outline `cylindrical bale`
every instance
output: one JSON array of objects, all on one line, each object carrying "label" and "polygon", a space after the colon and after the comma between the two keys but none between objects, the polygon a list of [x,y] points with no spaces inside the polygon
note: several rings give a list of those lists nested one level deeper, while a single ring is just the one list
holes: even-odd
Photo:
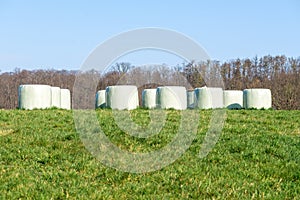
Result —
[{"label": "cylindrical bale", "polygon": [[187,107],[191,109],[195,108],[195,91],[193,90],[189,90],[191,91],[187,91]]},{"label": "cylindrical bale", "polygon": [[181,86],[164,86],[162,87],[158,87],[156,92],[156,103],[158,108],[167,109],[172,108],[178,110],[183,110],[187,109],[187,101],[186,88]]},{"label": "cylindrical bale", "polygon": [[108,108],[122,110],[126,109],[129,110],[135,109],[137,108],[139,104],[138,93],[137,87],[132,85],[118,85],[114,86],[108,86],[106,89],[106,105]]},{"label": "cylindrical bale", "polygon": [[18,91],[18,107],[21,109],[30,109],[28,110],[35,109],[43,109],[50,108],[51,106],[51,97],[52,99],[51,92],[51,86],[47,85],[41,85],[35,84],[37,85],[32,84],[34,85],[20,85]]},{"label": "cylindrical bale", "polygon": [[105,94],[106,96],[106,90],[99,90],[96,94],[96,103],[95,107],[98,108],[105,108],[106,106],[106,102],[105,97],[106,99]]},{"label": "cylindrical bale", "polygon": [[225,90],[223,93],[224,107],[228,108],[229,109],[241,109],[243,106],[243,91],[237,90]]},{"label": "cylindrical bale", "polygon": [[142,107],[151,109],[156,108],[156,89],[144,89],[142,93]]},{"label": "cylindrical bale", "polygon": [[244,106],[246,109],[251,108],[261,109],[263,108],[267,109],[272,107],[272,98],[270,89],[256,88],[254,89],[245,89],[243,92],[243,97],[244,101],[243,102]]},{"label": "cylindrical bale", "polygon": [[61,106],[61,92],[59,87],[51,87],[51,107],[53,107],[60,108]]},{"label": "cylindrical bale", "polygon": [[60,90],[61,94],[61,108],[63,109],[67,109],[67,110],[71,109],[71,97],[70,90],[68,89],[62,89]]},{"label": "cylindrical bale", "polygon": [[203,87],[201,88],[197,88],[195,89],[196,103],[195,102],[196,108],[202,109],[221,108],[225,107],[224,106],[223,99],[223,89],[221,88],[207,87]]}]

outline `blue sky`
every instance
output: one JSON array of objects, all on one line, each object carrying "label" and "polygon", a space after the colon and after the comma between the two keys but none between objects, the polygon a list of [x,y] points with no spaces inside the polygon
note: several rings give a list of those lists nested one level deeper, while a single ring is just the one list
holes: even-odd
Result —
[{"label": "blue sky", "polygon": [[[248,1],[188,1],[153,0],[149,1],[74,1],[38,1],[28,0],[24,1],[8,0],[0,0],[0,71],[11,71],[15,68],[28,69],[61,69],[74,70],[79,69],[84,60],[95,47],[115,35],[128,30],[146,27],[155,27],[175,30],[192,38],[206,50],[212,59],[223,61],[238,58],[251,58],[255,56],[272,55],[300,56],[300,4],[298,0],[274,1],[260,1],[256,0]],[[148,52],[134,54],[120,59],[120,61],[128,61],[135,65],[149,63],[164,63],[173,65],[181,60],[174,56],[159,52]]]}]

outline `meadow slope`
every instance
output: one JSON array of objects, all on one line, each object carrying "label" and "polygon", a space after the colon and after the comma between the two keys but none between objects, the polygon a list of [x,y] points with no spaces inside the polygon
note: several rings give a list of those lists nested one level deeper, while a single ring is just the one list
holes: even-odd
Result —
[{"label": "meadow slope", "polygon": [[[200,159],[198,154],[209,124],[211,110],[200,111],[199,127],[196,138],[188,150],[172,164],[158,171],[147,173],[138,174],[119,171],[105,166],[94,158],[84,146],[75,128],[72,111],[60,110],[0,110],[0,199],[24,199],[28,198],[41,199],[146,199],[182,199],[189,198],[198,199],[211,198],[222,199],[226,198],[237,199],[245,198],[282,199],[300,199],[300,111],[252,110],[238,110],[227,111],[227,118],[221,135],[216,145],[206,158]],[[165,126],[160,133],[148,139],[136,138],[125,133],[116,126],[111,110],[96,110],[102,128],[113,143],[129,151],[151,151],[165,146],[176,133],[176,129],[180,116],[178,111],[169,110]],[[148,110],[135,110],[130,113],[137,124],[144,125],[149,122]]]}]

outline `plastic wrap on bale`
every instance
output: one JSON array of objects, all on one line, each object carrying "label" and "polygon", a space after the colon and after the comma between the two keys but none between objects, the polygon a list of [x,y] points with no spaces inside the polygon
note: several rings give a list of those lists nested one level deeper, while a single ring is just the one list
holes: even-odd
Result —
[{"label": "plastic wrap on bale", "polygon": [[210,87],[202,87],[200,88],[196,88],[195,91],[196,99],[196,103],[195,101],[196,108],[203,109],[209,109],[222,108],[224,107],[223,98],[223,90],[222,88]]},{"label": "plastic wrap on bale", "polygon": [[137,87],[132,85],[117,85],[115,86],[108,86],[106,89],[106,105],[107,107],[112,109],[123,110],[127,109],[128,110],[132,110],[137,108],[139,104],[138,93]]},{"label": "plastic wrap on bale", "polygon": [[106,90],[99,90],[96,94],[96,103],[95,107],[98,108],[105,108],[106,106],[106,99],[105,101],[106,97],[105,98],[106,94]]},{"label": "plastic wrap on bale", "polygon": [[21,109],[26,109],[30,110],[35,109],[43,109],[50,108],[51,106],[51,101],[52,97],[51,92],[51,86],[47,85],[32,84],[28,85],[20,85],[18,91],[18,107]]},{"label": "plastic wrap on bale", "polygon": [[157,88],[156,99],[156,103],[158,108],[164,109],[168,109],[172,108],[178,110],[183,110],[187,109],[187,101],[186,88],[181,86],[162,86],[164,87],[159,87]]},{"label": "plastic wrap on bale", "polygon": [[245,108],[248,109],[252,108],[259,109],[268,109],[272,107],[272,98],[270,89],[256,88],[252,89],[245,89],[243,92],[243,103]]},{"label": "plastic wrap on bale", "polygon": [[60,105],[62,109],[67,109],[67,110],[71,109],[71,97],[70,90],[68,89],[62,89],[60,90],[61,94],[61,101]]},{"label": "plastic wrap on bale", "polygon": [[194,90],[189,90],[191,91],[187,91],[187,108],[193,109],[194,107],[195,109],[195,94]]},{"label": "plastic wrap on bale", "polygon": [[156,89],[144,89],[142,93],[142,107],[152,109],[156,108]]},{"label": "plastic wrap on bale", "polygon": [[229,109],[239,109],[243,108],[243,91],[237,90],[224,90],[223,94],[224,106],[225,107]]},{"label": "plastic wrap on bale", "polygon": [[60,108],[61,106],[61,89],[58,87],[51,87],[51,107],[53,107]]}]

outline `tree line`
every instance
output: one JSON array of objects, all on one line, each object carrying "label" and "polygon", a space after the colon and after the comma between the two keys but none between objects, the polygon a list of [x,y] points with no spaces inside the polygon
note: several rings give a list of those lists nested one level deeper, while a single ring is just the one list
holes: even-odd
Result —
[{"label": "tree line", "polygon": [[222,63],[218,61],[196,62],[185,63],[172,67],[165,65],[133,66],[129,63],[117,63],[111,67],[109,71],[103,74],[95,70],[85,72],[61,70],[24,70],[16,69],[12,72],[0,73],[0,108],[9,109],[15,109],[18,105],[18,87],[22,84],[45,84],[69,89],[72,96],[75,82],[78,77],[84,77],[85,82],[96,81],[96,87],[91,89],[85,88],[82,91],[90,94],[84,95],[80,100],[81,107],[91,108],[91,104],[95,99],[94,95],[97,90],[104,89],[109,85],[126,84],[138,85],[139,91],[139,96],[144,88],[155,88],[161,85],[182,85],[189,89],[205,86],[218,86],[222,85],[225,90],[242,90],[248,88],[271,88],[273,109],[300,109],[300,58],[288,58],[284,55],[276,56],[269,55],[258,58],[235,59]]}]

